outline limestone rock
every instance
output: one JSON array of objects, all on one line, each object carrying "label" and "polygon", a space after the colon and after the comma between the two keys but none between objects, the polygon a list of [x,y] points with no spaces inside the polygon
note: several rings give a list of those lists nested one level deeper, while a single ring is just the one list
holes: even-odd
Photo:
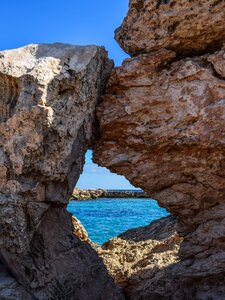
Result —
[{"label": "limestone rock", "polygon": [[107,191],[103,189],[87,190],[75,188],[73,191],[71,200],[89,200],[93,199],[102,198],[106,196]]},{"label": "limestone rock", "polygon": [[88,244],[73,236],[71,215],[66,211],[66,205],[83,167],[85,152],[92,141],[95,118],[95,109],[99,96],[112,69],[112,62],[108,60],[106,52],[103,48],[94,46],[83,47],[60,44],[51,45],[30,45],[19,49],[0,52],[0,199],[0,258],[19,282],[37,299],[122,299],[121,293],[113,283],[97,254]]},{"label": "limestone rock", "polygon": [[[211,55],[176,60],[174,52],[165,49],[149,54],[144,54],[125,61],[121,67],[114,70],[108,84],[106,92],[98,109],[98,116],[100,123],[100,137],[96,144],[94,151],[94,161],[100,165],[108,168],[113,172],[123,175],[135,186],[140,187],[160,202],[159,204],[178,216],[179,223],[178,231],[184,238],[179,254],[182,261],[174,265],[174,270],[170,272],[175,276],[180,276],[182,280],[192,282],[191,287],[195,284],[205,284],[209,295],[214,282],[220,284],[225,272],[224,262],[225,254],[225,247],[224,243],[225,235],[225,175],[224,171],[225,155],[225,51],[222,50]],[[221,296],[225,297],[224,289]]]},{"label": "limestone rock", "polygon": [[72,216],[72,220],[73,232],[74,236],[78,237],[80,239],[85,242],[89,242],[88,234],[86,230],[79,220],[76,217]]},{"label": "limestone rock", "polygon": [[114,190],[94,189],[89,189],[87,190],[75,188],[73,191],[72,195],[71,200],[88,200],[102,198],[149,198],[149,195],[148,195],[144,192],[140,190]]},{"label": "limestone rock", "polygon": [[144,299],[173,299],[174,293],[173,294],[174,280],[167,270],[171,264],[175,263],[179,260],[178,253],[179,246],[182,240],[176,233],[176,222],[175,218],[170,216],[153,222],[147,226],[131,229],[106,243],[102,247],[98,249],[98,253],[103,259],[109,271],[115,280],[123,289],[127,298],[135,300]]},{"label": "limestone rock", "polygon": [[117,29],[115,35],[116,39],[124,50],[133,56],[141,53],[145,53],[163,48],[172,50],[183,56],[210,51],[214,49],[218,49],[225,40],[225,2],[220,0],[194,0],[190,1],[184,0],[129,0],[129,12],[121,27]]}]

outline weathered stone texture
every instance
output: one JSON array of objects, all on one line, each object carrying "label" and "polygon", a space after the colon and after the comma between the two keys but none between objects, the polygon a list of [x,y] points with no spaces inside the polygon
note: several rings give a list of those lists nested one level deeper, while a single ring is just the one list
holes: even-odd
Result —
[{"label": "weathered stone texture", "polygon": [[174,52],[165,49],[149,54],[144,54],[125,61],[121,67],[114,70],[108,84],[107,90],[98,109],[98,115],[100,122],[100,138],[97,142],[94,151],[94,161],[116,173],[123,175],[134,185],[142,188],[153,197],[158,200],[160,204],[179,217],[178,231],[184,238],[179,254],[182,262],[175,265],[171,274],[182,277],[184,281],[202,280],[206,283],[209,278],[222,278],[225,273],[224,263],[225,249],[224,243],[225,235],[224,225],[225,215],[225,175],[224,171],[225,151],[225,83],[224,63],[225,51],[222,50],[211,55],[176,60]]},{"label": "weathered stone texture", "polygon": [[60,44],[52,45],[30,45],[19,49],[0,52],[0,175],[0,257],[20,283],[37,299],[106,299],[106,295],[112,299],[121,299],[122,296],[109,277],[103,264],[95,252],[88,244],[73,236],[71,215],[66,211],[66,205],[83,167],[85,152],[92,141],[95,118],[95,108],[100,94],[111,71],[112,64],[103,48],[92,46],[85,47]]},{"label": "weathered stone texture", "polygon": [[16,280],[8,271],[4,265],[0,262],[0,299],[3,300],[30,300],[34,299]]},{"label": "weathered stone texture", "polygon": [[88,234],[86,230],[81,223],[76,217],[72,216],[72,220],[73,232],[74,236],[75,236],[79,238],[83,241],[88,242],[90,242],[90,240],[88,236]]},{"label": "weathered stone texture", "polygon": [[179,260],[178,253],[179,246],[182,240],[176,233],[176,218],[170,216],[153,222],[147,226],[131,229],[112,239],[98,248],[98,253],[102,258],[112,276],[118,285],[122,287],[127,299],[137,300],[142,299],[161,299],[166,300],[173,299],[174,293],[174,280],[170,273],[169,269],[170,265],[175,263]]},{"label": "weathered stone texture", "polygon": [[189,1],[185,0],[129,0],[129,12],[121,27],[116,30],[116,39],[124,50],[133,56],[141,53],[145,53],[163,48],[170,49],[183,56],[218,49],[225,40],[225,2],[220,0],[193,0]]}]

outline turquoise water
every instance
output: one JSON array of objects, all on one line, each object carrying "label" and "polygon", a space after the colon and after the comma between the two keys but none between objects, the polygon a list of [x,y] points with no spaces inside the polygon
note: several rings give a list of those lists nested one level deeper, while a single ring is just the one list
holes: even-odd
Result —
[{"label": "turquoise water", "polygon": [[96,243],[101,244],[127,230],[131,228],[147,225],[152,221],[168,215],[167,211],[159,207],[156,201],[149,199],[103,199],[79,201],[71,201],[66,209],[79,219],[87,231],[91,240]]}]

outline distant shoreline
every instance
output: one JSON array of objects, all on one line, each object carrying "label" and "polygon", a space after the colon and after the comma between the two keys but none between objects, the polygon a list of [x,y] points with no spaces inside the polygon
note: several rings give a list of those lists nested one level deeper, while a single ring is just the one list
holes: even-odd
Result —
[{"label": "distant shoreline", "polygon": [[103,198],[149,198],[151,197],[144,192],[145,191],[139,190],[115,190],[95,189],[86,189],[88,190],[79,189],[75,188],[73,192],[72,196],[70,200],[78,201],[83,200],[91,200]]}]

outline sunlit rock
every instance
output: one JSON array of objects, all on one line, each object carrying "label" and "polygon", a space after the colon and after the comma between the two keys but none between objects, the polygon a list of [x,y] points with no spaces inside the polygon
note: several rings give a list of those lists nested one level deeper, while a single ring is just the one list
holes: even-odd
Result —
[{"label": "sunlit rock", "polygon": [[86,230],[79,220],[76,217],[72,216],[72,220],[73,232],[74,236],[78,237],[79,238],[83,241],[88,242],[90,241],[88,235],[87,231]]},{"label": "sunlit rock", "polygon": [[110,240],[97,249],[98,253],[102,258],[112,276],[118,285],[122,287],[128,299],[136,300],[143,299],[174,299],[179,296],[179,291],[174,291],[174,280],[170,273],[169,267],[179,260],[178,254],[179,246],[182,240],[178,235],[176,231],[176,218],[169,216],[153,222],[149,225],[128,230],[117,237]]},{"label": "sunlit rock", "polygon": [[115,37],[123,49],[128,53],[134,55],[164,48],[172,50],[181,55],[191,55],[208,51],[212,51],[219,48],[225,40],[225,2],[220,0],[194,0],[190,1],[184,0],[131,0],[129,3],[129,12],[122,25],[116,31]]},{"label": "sunlit rock", "polygon": [[112,62],[108,60],[106,51],[102,47],[91,46],[85,47],[60,44],[51,45],[30,45],[19,49],[0,52],[0,207],[0,258],[19,282],[37,299],[122,299],[120,292],[114,285],[103,264],[93,249],[87,244],[74,237],[73,233],[71,216],[66,209],[67,203],[83,167],[85,152],[92,141],[95,118],[95,108],[108,76],[112,67]]}]

